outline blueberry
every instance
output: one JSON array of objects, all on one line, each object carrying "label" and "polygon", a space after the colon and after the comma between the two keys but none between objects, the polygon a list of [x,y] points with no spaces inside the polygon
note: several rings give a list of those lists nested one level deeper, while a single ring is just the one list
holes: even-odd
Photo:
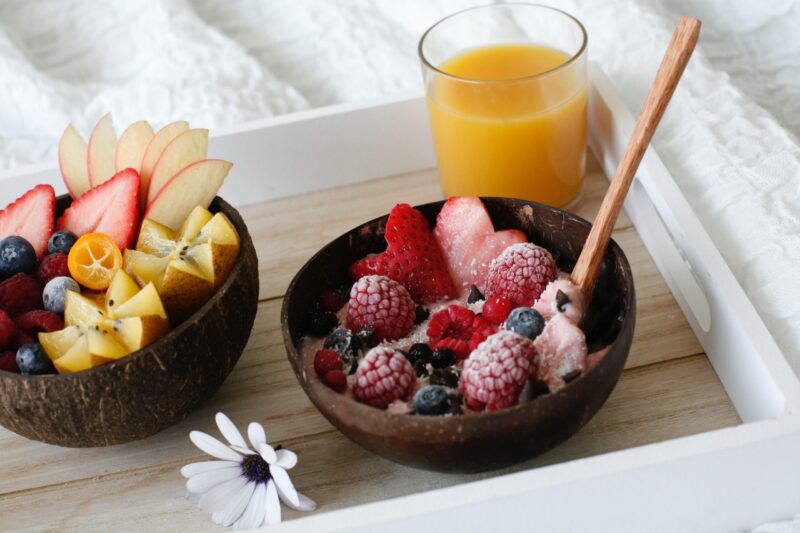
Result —
[{"label": "blueberry", "polygon": [[56,231],[50,238],[48,242],[48,253],[61,253],[68,254],[78,237],[73,233],[69,231]]},{"label": "blueberry", "polygon": [[414,365],[418,361],[429,362],[432,353],[429,347],[426,343],[416,343],[411,346],[408,351],[406,356],[409,361]]},{"label": "blueberry", "polygon": [[67,276],[60,276],[52,279],[46,284],[43,293],[43,303],[46,310],[61,314],[64,312],[66,296],[67,291],[72,291],[80,293],[80,288],[77,282]]},{"label": "blueberry", "polygon": [[447,348],[437,348],[432,354],[429,361],[434,368],[443,368],[454,365],[456,362],[455,352]]},{"label": "blueberry", "polygon": [[468,296],[467,303],[471,304],[485,299],[485,297],[478,288],[476,285],[472,285]]},{"label": "blueberry", "polygon": [[459,379],[458,373],[452,369],[446,368],[444,369],[434,369],[430,376],[430,384],[435,385],[439,385],[454,389],[458,387]]},{"label": "blueberry", "polygon": [[424,377],[428,376],[428,370],[426,360],[418,359],[414,364],[414,370],[417,377]]},{"label": "blueberry", "polygon": [[429,385],[421,389],[414,395],[413,404],[416,413],[422,415],[441,415],[451,411],[450,401],[446,391],[443,387],[436,385]]},{"label": "blueberry", "polygon": [[429,316],[429,312],[424,306],[417,305],[415,311],[415,319],[414,324],[416,325],[421,323],[425,321]]},{"label": "blueberry", "polygon": [[505,329],[526,337],[532,340],[537,338],[541,333],[544,328],[545,321],[541,314],[535,310],[527,307],[518,307],[511,312],[505,323]]},{"label": "blueberry", "polygon": [[346,372],[352,374],[357,367],[358,359],[363,348],[362,340],[358,335],[354,335],[349,329],[343,328],[338,328],[329,334],[326,338],[323,345],[324,348],[333,350],[337,352],[344,363]]},{"label": "blueberry", "polygon": [[38,343],[29,343],[21,346],[18,350],[16,356],[16,361],[21,373],[24,374],[34,375],[51,374],[55,372],[52,362],[46,354],[42,346]]},{"label": "blueberry", "polygon": [[31,273],[36,266],[37,262],[35,250],[27,240],[18,236],[8,236],[0,241],[0,276],[10,277],[20,272]]}]

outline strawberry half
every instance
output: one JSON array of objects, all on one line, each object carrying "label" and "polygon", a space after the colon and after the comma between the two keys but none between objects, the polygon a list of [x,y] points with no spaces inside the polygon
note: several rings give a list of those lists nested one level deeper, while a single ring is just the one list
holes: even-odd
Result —
[{"label": "strawberry half", "polygon": [[0,239],[13,235],[23,237],[33,246],[38,258],[43,257],[47,251],[47,243],[53,232],[55,213],[55,191],[50,185],[40,184],[27,192],[0,212]]},{"label": "strawberry half", "polygon": [[121,250],[128,248],[133,242],[137,229],[139,217],[139,200],[140,178],[137,171],[130,168],[119,172],[107,181],[85,193],[68,208],[59,219],[57,226],[58,230],[68,230],[79,236],[93,232],[100,232],[109,235]]},{"label": "strawberry half", "polygon": [[440,250],[430,230],[429,223],[422,214],[407,204],[398,204],[391,210],[386,226],[385,239],[388,244],[387,250],[379,254],[366,257],[351,265],[349,271],[350,276],[356,280],[366,275],[375,274],[386,276],[402,284],[408,291],[414,300],[419,303],[431,303],[456,296],[456,292]]}]

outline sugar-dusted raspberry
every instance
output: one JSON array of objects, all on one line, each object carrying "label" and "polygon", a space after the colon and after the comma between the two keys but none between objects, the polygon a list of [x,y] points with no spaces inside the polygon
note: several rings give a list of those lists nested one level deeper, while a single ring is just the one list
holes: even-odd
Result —
[{"label": "sugar-dusted raspberry", "polygon": [[6,352],[0,352],[0,369],[9,372],[16,373],[20,373],[16,360],[16,352],[12,351],[8,351]]},{"label": "sugar-dusted raspberry", "polygon": [[20,330],[33,336],[40,332],[51,332],[60,330],[64,328],[64,323],[61,317],[57,314],[50,311],[40,310],[33,310],[22,314],[14,319],[17,326]]},{"label": "sugar-dusted raspberry", "polygon": [[42,286],[46,285],[52,278],[63,276],[70,276],[68,265],[68,256],[63,253],[53,253],[44,257],[39,264],[36,274],[38,279]]},{"label": "sugar-dusted raspberry", "polygon": [[43,305],[42,298],[42,286],[31,276],[24,273],[18,273],[11,277],[0,283],[0,309],[4,310],[12,317],[16,316],[30,310],[41,309]]},{"label": "sugar-dusted raspberry", "polygon": [[351,290],[347,313],[348,326],[354,331],[358,331],[368,327],[373,328],[377,339],[382,340],[387,339],[391,340],[401,338],[410,331],[414,323],[416,305],[406,289],[399,283],[385,276],[375,275],[361,277],[354,285]]},{"label": "sugar-dusted raspberry", "polygon": [[331,370],[325,374],[322,380],[324,383],[337,392],[341,393],[345,391],[347,387],[347,375],[341,370]]},{"label": "sugar-dusted raspberry", "polygon": [[493,324],[499,324],[505,321],[513,308],[511,301],[503,297],[498,296],[489,299],[485,301],[482,310],[483,315]]},{"label": "sugar-dusted raspberry", "polygon": [[6,349],[10,349],[15,341],[17,336],[17,328],[14,322],[6,312],[0,309],[0,350]]},{"label": "sugar-dusted raspberry", "polygon": [[536,351],[532,341],[513,332],[502,330],[487,338],[470,356],[465,363],[459,384],[459,390],[471,409],[493,411],[516,405],[522,388],[531,375],[536,371]]},{"label": "sugar-dusted raspberry", "polygon": [[360,363],[356,372],[353,390],[356,399],[361,402],[379,408],[384,409],[395,400],[402,399],[408,399],[414,390],[416,382],[416,377],[413,367],[406,357],[400,352],[384,346],[378,346],[367,353]]},{"label": "sugar-dusted raspberry", "polygon": [[514,307],[531,307],[551,281],[557,277],[557,267],[550,252],[544,248],[530,243],[519,243],[506,248],[491,264],[487,280],[486,295],[487,299],[498,297],[502,297],[511,301]]},{"label": "sugar-dusted raspberry", "polygon": [[322,349],[317,352],[314,359],[314,367],[315,371],[320,378],[324,378],[327,373],[334,370],[343,370],[343,363],[339,355],[336,351],[329,349]]},{"label": "sugar-dusted raspberry", "polygon": [[427,334],[430,340],[429,344],[432,349],[445,348],[452,350],[458,359],[466,359],[473,350],[497,329],[485,318],[460,305],[453,304],[433,315],[428,323]]}]

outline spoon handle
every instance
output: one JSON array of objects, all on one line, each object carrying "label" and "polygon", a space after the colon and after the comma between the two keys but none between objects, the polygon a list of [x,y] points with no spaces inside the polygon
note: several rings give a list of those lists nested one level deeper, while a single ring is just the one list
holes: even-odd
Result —
[{"label": "spoon handle", "polygon": [[636,171],[694,49],[699,35],[701,21],[687,17],[681,17],[667,49],[619,165],[608,189],[586,242],[571,275],[572,281],[582,289],[587,298],[590,298],[599,274],[599,270],[616,221]]}]

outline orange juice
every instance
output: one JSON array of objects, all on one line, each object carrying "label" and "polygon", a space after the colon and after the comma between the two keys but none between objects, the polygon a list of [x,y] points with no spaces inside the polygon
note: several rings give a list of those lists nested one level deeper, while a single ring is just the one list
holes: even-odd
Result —
[{"label": "orange juice", "polygon": [[434,77],[428,87],[428,105],[443,188],[447,195],[477,195],[514,197],[533,200],[560,207],[575,199],[583,186],[587,128],[587,90],[585,64],[563,66],[571,57],[557,49],[531,44],[487,45],[466,51],[447,60],[437,68],[446,74]]}]

